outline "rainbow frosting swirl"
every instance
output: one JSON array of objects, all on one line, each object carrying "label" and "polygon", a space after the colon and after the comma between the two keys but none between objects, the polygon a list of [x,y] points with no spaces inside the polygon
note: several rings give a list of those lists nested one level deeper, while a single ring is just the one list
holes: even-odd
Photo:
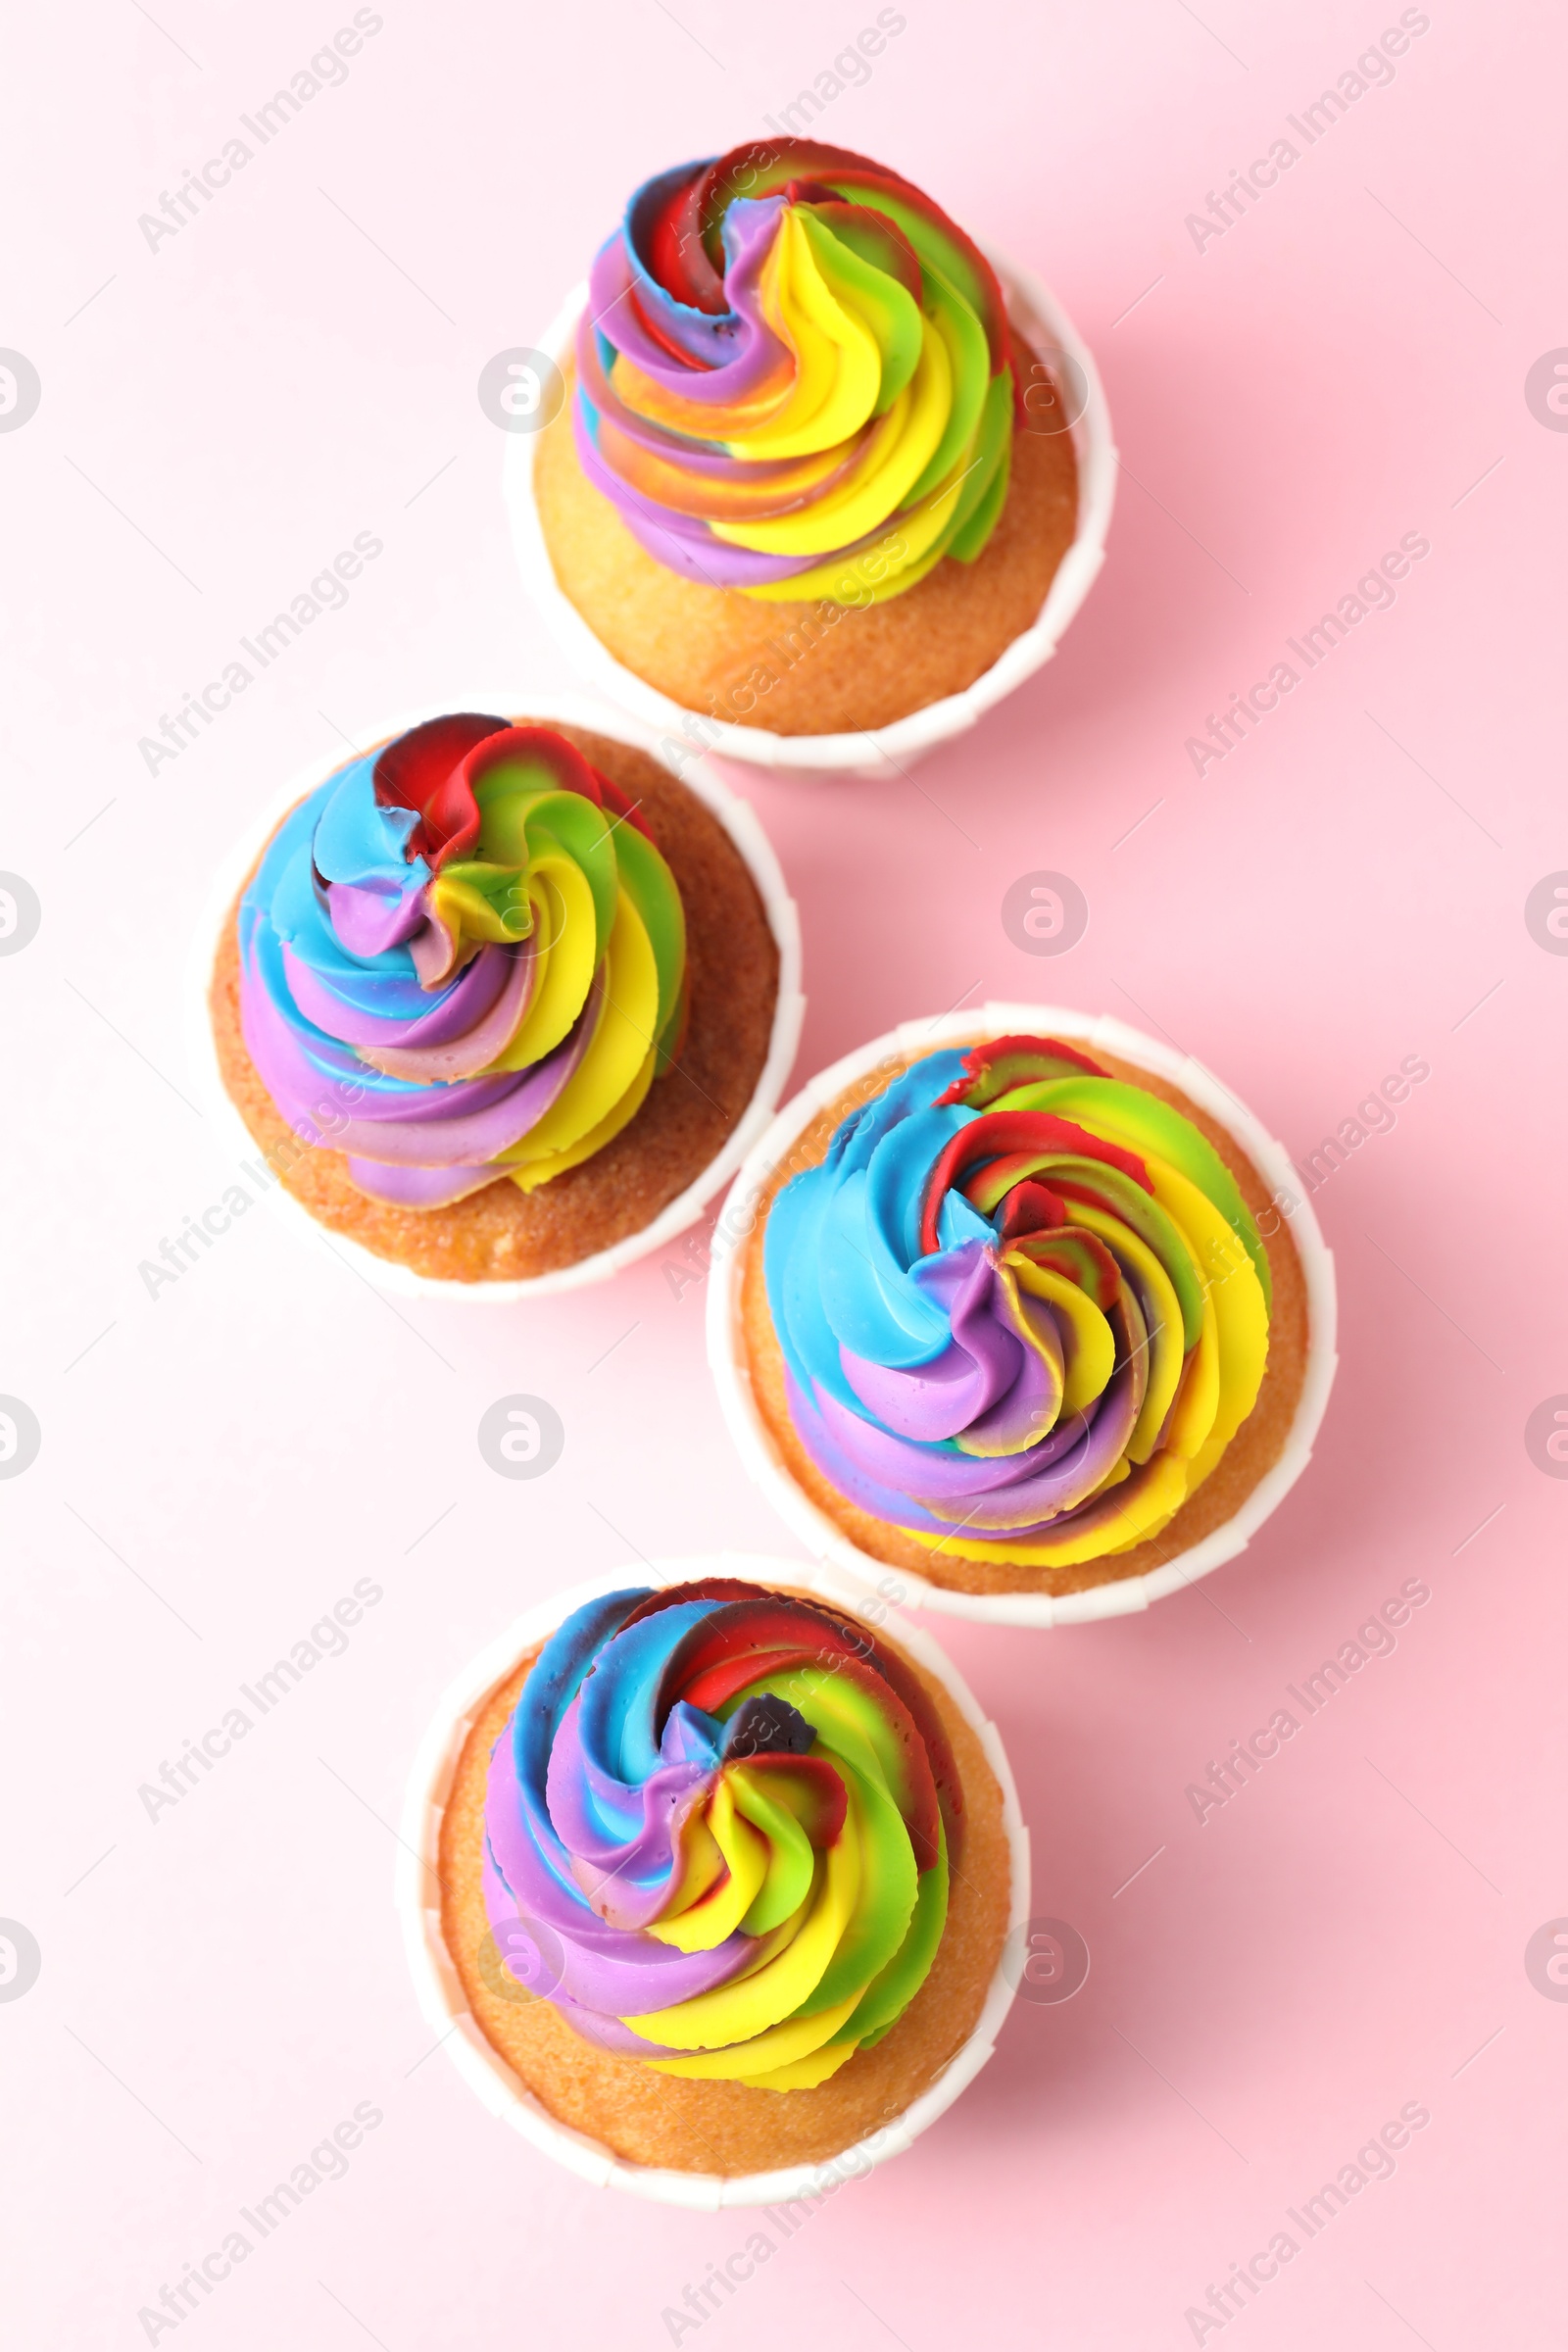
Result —
[{"label": "rainbow frosting swirl", "polygon": [[823,1475],[849,1501],[932,1549],[1025,1565],[1073,1566],[1156,1536],[1215,1464],[1255,1402],[1267,1359],[1271,1275],[1256,1226],[1228,1168],[1189,1119],[1145,1089],[1115,1079],[1078,1050],[1051,1039],[1006,1036],[964,1053],[944,1050],[921,1060],[837,1128],[822,1163],[795,1177],[776,1197],[765,1228],[764,1268],[770,1312],[785,1361],[789,1411],[803,1446]]},{"label": "rainbow frosting swirl", "polygon": [[673,2076],[734,2081],[776,2090],[814,2086],[890,2030],[926,1978],[946,1925],[950,1864],[962,1848],[963,1797],[951,1748],[930,1696],[914,1673],[865,1627],[821,1605],[726,1578],[662,1590],[624,1590],[576,1609],[542,1648],[491,1758],[485,1806],[484,1897],[498,1959],[515,1987],[546,1996],[585,2040]]},{"label": "rainbow frosting swirl", "polygon": [[576,443],[583,468],[649,554],[688,578],[772,600],[824,598],[856,606],[892,598],[912,586],[945,555],[972,562],[988,540],[1006,495],[1015,399],[1007,316],[995,273],[973,243],[915,186],[865,159],[833,147],[787,139],[662,172],[633,195],[621,228],[598,253],[577,344]]},{"label": "rainbow frosting swirl", "polygon": [[528,1191],[591,1156],[627,1124],[677,1049],[686,1006],[685,922],[676,883],[634,807],[558,732],[466,712],[433,719],[344,767],[294,809],[274,836],[239,906],[240,1021],[252,1061],[277,1107],[304,1141],[343,1151],[353,1184],[370,1197],[416,1210],[444,1206],[503,1178]]}]

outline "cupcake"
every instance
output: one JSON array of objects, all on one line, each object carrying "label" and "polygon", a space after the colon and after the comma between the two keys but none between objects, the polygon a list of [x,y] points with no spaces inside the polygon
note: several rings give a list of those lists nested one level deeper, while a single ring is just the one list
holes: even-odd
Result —
[{"label": "cupcake", "polygon": [[759,828],[725,796],[681,785],[644,752],[582,729],[458,712],[414,727],[339,768],[288,808],[224,907],[214,954],[201,950],[215,1071],[269,1171],[320,1226],[412,1277],[477,1287],[568,1280],[607,1268],[695,1216],[771,1106],[792,1052],[799,1013],[793,914]]},{"label": "cupcake", "polygon": [[743,1171],[719,1231],[742,1234],[710,1299],[710,1344],[726,1411],[755,1470],[814,1547],[864,1579],[891,1568],[929,1603],[1032,1622],[1117,1612],[1178,1588],[1238,1550],[1305,1463],[1333,1370],[1333,1276],[1307,1205],[1278,1186],[1286,1158],[1216,1081],[1113,1021],[1016,1030],[1003,1017],[977,1038],[972,1015],[942,1023],[953,1044],[914,1027],[842,1065],[780,1117]]},{"label": "cupcake", "polygon": [[[515,443],[555,587],[620,672],[695,717],[687,741],[711,742],[732,728],[795,739],[879,729],[971,690],[1036,624],[1084,517],[1073,428],[1098,386],[1036,318],[1011,318],[997,271],[975,244],[919,189],[887,169],[839,148],[782,138],[661,173],[633,194],[621,227],[600,250],[570,346],[560,353],[568,398],[535,443]],[[1093,547],[1071,585],[1074,604],[1096,569],[1110,492],[1102,463],[1093,490]],[[1002,692],[1052,649],[1049,631],[1030,660],[1011,663]]]},{"label": "cupcake", "polygon": [[460,2062],[496,2103],[553,2154],[619,2182],[697,2201],[733,2202],[787,2193],[781,2175],[866,2148],[868,2162],[903,2146],[983,2062],[1011,1992],[1002,1966],[1009,1923],[1027,1903],[1027,1855],[1000,1744],[932,1644],[889,1634],[809,1592],[787,1588],[787,1566],[724,1560],[687,1563],[672,1582],[623,1584],[514,1632],[441,1711],[411,1789],[408,1846],[439,1886],[435,1899],[404,1871],[411,1950],[430,2017],[465,2021]]}]

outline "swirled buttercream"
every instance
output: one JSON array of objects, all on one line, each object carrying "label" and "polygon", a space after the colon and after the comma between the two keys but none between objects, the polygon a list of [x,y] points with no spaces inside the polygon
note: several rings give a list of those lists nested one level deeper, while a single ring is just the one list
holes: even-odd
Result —
[{"label": "swirled buttercream", "polygon": [[621,227],[598,253],[576,350],[575,440],[583,468],[646,550],[683,576],[768,600],[827,598],[863,606],[912,587],[945,555],[971,562],[987,542],[1006,496],[1015,403],[1008,325],[998,278],[976,247],[918,188],[849,151],[793,139],[751,146],[656,175],[633,195]]},{"label": "swirled buttercream", "polygon": [[824,1478],[855,1505],[934,1549],[1027,1565],[1073,1566],[1154,1536],[1213,1468],[1256,1400],[1267,1358],[1272,1285],[1266,1253],[1232,1172],[1189,1119],[1145,1088],[1115,1079],[1080,1051],[1052,1039],[1008,1037],[922,1059],[836,1129],[822,1163],[794,1177],[773,1201],[763,1244],[768,1305],[785,1362],[789,1412],[802,1444]]},{"label": "swirled buttercream", "polygon": [[528,1989],[544,1994],[586,2041],[674,2076],[728,2080],[778,2090],[813,2086],[889,2031],[925,1980],[946,1925],[949,1869],[962,1847],[963,1798],[952,1751],[931,1698],[911,1668],[860,1624],[814,1602],[720,1578],[670,1589],[621,1591],[577,1609],[542,1648],[490,1760],[485,1806],[484,1899],[501,1965]]},{"label": "swirled buttercream", "polygon": [[370,1197],[419,1210],[445,1206],[501,1179],[530,1190],[591,1156],[626,1125],[678,1047],[686,1001],[685,922],[677,885],[634,807],[559,732],[466,712],[433,719],[348,765],[297,806],[274,836],[239,905],[240,1008],[246,1048],[274,1103],[304,1141],[343,1151],[352,1182]]}]

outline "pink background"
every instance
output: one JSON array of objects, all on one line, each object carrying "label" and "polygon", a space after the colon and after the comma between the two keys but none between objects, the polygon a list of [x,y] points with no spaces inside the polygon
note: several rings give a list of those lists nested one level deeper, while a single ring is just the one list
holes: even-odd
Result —
[{"label": "pink background", "polygon": [[[1054,663],[966,741],[884,784],[737,782],[768,825],[802,907],[810,999],[801,1075],[900,1018],[995,994],[1112,1010],[1198,1054],[1303,1154],[1408,1054],[1432,1075],[1316,1196],[1341,1275],[1344,1365],[1314,1467],[1245,1558],[1141,1619],[1037,1637],[932,1622],[1004,1732],[1035,1838],[1036,1907],[1081,1930],[1094,1971],[1070,2004],[1015,2008],[992,2067],[913,2153],[838,2194],[695,2334],[709,2346],[1183,2345],[1186,2313],[1410,2101],[1431,2123],[1222,2332],[1267,2347],[1539,2344],[1557,2332],[1567,2012],[1526,1980],[1526,1939],[1564,1912],[1563,1486],[1526,1456],[1526,1416],[1568,1383],[1562,1327],[1563,962],[1526,932],[1526,893],[1568,861],[1559,711],[1565,441],[1526,408],[1526,370],[1567,338],[1558,12],[1432,0],[1430,30],[1240,221],[1199,253],[1184,220],[1399,17],[1396,6],[907,4],[907,26],[818,127],[896,166],[1054,286],[1098,353],[1125,464],[1106,569]],[[391,1835],[413,1747],[446,1680],[525,1601],[637,1553],[794,1548],[732,1459],[705,1369],[700,1284],[677,1298],[662,1263],[528,1311],[398,1304],[257,1213],[154,1302],[136,1267],[233,1178],[184,1096],[182,960],[211,867],[279,781],[406,710],[543,698],[567,682],[516,587],[477,374],[495,351],[535,340],[637,179],[756,134],[876,11],[625,0],[606,11],[398,6],[352,65],[177,237],[149,252],[136,220],[350,19],[349,6],[156,4],[13,16],[4,189],[13,229],[0,335],[41,373],[39,413],[0,444],[10,678],[0,739],[10,788],[0,862],[38,891],[42,930],[1,968],[13,1148],[1,1384],[42,1421],[39,1459],[0,1493],[6,1562],[3,1913],[38,1937],[42,1976],[1,2014],[8,2335],[26,2345],[139,2345],[138,2312],[364,2100],[383,2124],[178,2331],[192,2345],[668,2344],[663,2311],[755,2229],[591,2193],[484,2115],[418,2021],[390,1911]],[[137,740],[363,530],[385,554],[198,743],[150,778]],[[349,1643],[156,1825],[136,1789],[365,1575],[384,1591]],[[1198,778],[1183,744],[1408,531],[1432,553],[1242,748]],[[1432,1599],[1245,1792],[1200,1825],[1183,1790],[1411,1577]],[[568,1432],[561,1465],[534,1485],[498,1480],[476,1451],[478,1415],[517,1389],[553,1399]],[[1003,893],[1037,867],[1072,874],[1092,915],[1070,956],[1031,959],[1001,929]]]}]

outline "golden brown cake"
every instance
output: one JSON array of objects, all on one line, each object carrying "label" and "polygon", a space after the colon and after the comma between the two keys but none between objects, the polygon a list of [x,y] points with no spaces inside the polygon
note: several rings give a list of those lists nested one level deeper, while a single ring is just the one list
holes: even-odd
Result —
[{"label": "golden brown cake", "polygon": [[[569,1266],[643,1229],[711,1162],[752,1100],[768,1053],[779,980],[778,952],[756,885],[742,857],[715,816],[653,759],[608,737],[568,726],[548,731],[581,755],[635,812],[672,879],[684,916],[684,1027],[630,1118],[593,1153],[526,1191],[505,1174],[445,1204],[425,1206],[371,1195],[351,1171],[349,1152],[330,1148],[331,1120],[313,1119],[319,1142],[303,1141],[264,1081],[247,1042],[240,941],[242,908],[257,880],[253,873],[224,930],[209,997],[221,1079],[252,1136],[283,1184],[324,1226],[421,1275],[469,1283],[514,1280]],[[600,822],[613,852],[628,819]],[[345,1099],[338,1114],[347,1119],[360,1105]]]},{"label": "golden brown cake", "polygon": [[[701,1749],[699,1790],[707,1822],[715,1821],[725,1783],[772,1768],[771,1788],[786,1789],[805,1762],[819,1776],[847,1772],[832,1722],[811,1741],[809,1720],[832,1702],[835,1677],[860,1676],[876,1706],[916,1729],[912,1744],[931,1759],[941,1810],[947,1902],[935,1950],[910,1997],[871,2046],[855,2046],[853,2022],[825,2051],[796,2062],[796,2072],[824,2076],[812,2085],[768,2088],[749,2080],[677,2076],[584,2036],[618,2032],[615,2018],[576,2009],[582,2031],[567,2022],[571,1929],[540,1926],[541,1898],[518,1902],[533,1922],[516,1974],[502,1959],[496,1930],[512,1903],[495,1866],[497,1855],[521,1879],[506,1840],[516,1838],[520,1806],[508,1744],[539,1652],[531,1651],[484,1702],[464,1744],[440,1831],[441,1926],[470,2009],[487,2040],[552,2116],[634,2164],[731,2177],[827,2158],[854,2146],[905,2112],[962,2046],[978,2020],[1002,1951],[1009,1913],[1010,1868],[1001,1792],[975,1734],[940,1682],[912,1662],[886,1634],[802,1594],[710,1579],[662,1594],[617,1596],[663,1610],[705,1597],[712,1613],[703,1627],[709,1703],[726,1719],[704,1718],[720,1755]],[[599,1675],[614,1675],[614,1605],[576,1643],[578,1668],[586,1648]],[[574,1736],[569,1714],[552,1752],[551,1812],[564,1830],[570,1825],[557,1776]],[[753,1652],[759,1674],[806,1627],[794,1664],[760,1682],[735,1662]],[[832,1826],[810,1818],[812,1795],[790,1798],[818,1845],[818,1886]],[[679,1969],[724,1955],[656,1948]],[[862,1662],[825,1647],[813,1665],[815,1644],[834,1642],[849,1631]],[[763,1974],[744,1936],[728,1967]],[[800,1710],[757,1697],[758,1689],[792,1690]],[[918,1794],[901,1789],[897,1797],[911,1823],[922,1809]],[[552,1664],[578,1622],[574,1617],[554,1640]],[[712,2064],[743,2063],[746,2049],[715,2054]],[[559,1701],[547,1706],[546,1729],[562,1718]],[[687,1816],[686,1844],[698,1834]]]},{"label": "golden brown cake", "polygon": [[631,198],[621,230],[598,252],[573,351],[563,363],[566,399],[534,451],[532,497],[559,588],[621,666],[703,718],[793,736],[878,728],[972,685],[1036,619],[1079,520],[1072,426],[1080,404],[1009,318],[1000,279],[979,248],[917,187],[868,159],[809,141],[775,139],[656,176]]},{"label": "golden brown cake", "polygon": [[766,603],[670,571],[637,543],[612,505],[586,478],[574,447],[570,403],[543,433],[534,481],[541,524],[559,586],[619,662],[650,685],[707,718],[793,735],[878,728],[974,683],[1038,616],[1055,572],[1074,537],[1077,518],[1076,464],[1071,433],[1015,428],[1006,499],[983,553],[966,564],[948,556],[902,597],[860,608],[824,599]]},{"label": "golden brown cake", "polygon": [[[761,1194],[757,1223],[741,1249],[740,1318],[744,1360],[760,1418],[793,1482],[862,1554],[954,1591],[1054,1595],[1143,1574],[1173,1560],[1230,1519],[1281,1455],[1298,1407],[1307,1365],[1309,1332],[1304,1273],[1287,1220],[1273,1207],[1267,1184],[1232,1135],[1184,1093],[1152,1073],[1102,1052],[1091,1061],[1056,1040],[978,1038],[941,1056],[894,1055],[824,1108],[802,1133]],[[1004,1119],[1015,1097],[1027,1097],[1024,1118],[1044,1116],[1071,1122],[1077,1137],[1001,1133],[997,1158],[981,1158],[983,1136],[970,1147],[977,1156],[957,1166],[982,1207],[964,1195],[973,1221],[944,1228],[956,1295],[959,1279],[988,1286],[987,1253],[1016,1274],[998,1318],[1006,1330],[1038,1333],[1046,1307],[1061,1311],[1070,1377],[1075,1326],[1091,1327],[1080,1303],[1058,1286],[1066,1280],[1114,1317],[1115,1294],[1143,1298],[1141,1332],[1131,1350],[1115,1331],[1101,1395],[1082,1407],[1076,1426],[1061,1408],[1054,1426],[1080,1449],[1084,1413],[1098,1410],[1131,1356],[1152,1370],[1152,1282],[1136,1237],[1111,1229],[1131,1179],[1119,1164],[1182,1147],[1191,1171],[1205,1173],[1207,1153],[1234,1185],[1217,1218],[1159,1178],[1166,1210],[1178,1196],[1200,1297],[1236,1327],[1224,1335],[1234,1360],[1209,1368],[1221,1418],[1181,1427],[1202,1369],[1197,1346],[1188,1346],[1154,1442],[1130,1460],[1126,1445],[1081,1495],[1069,1488],[1011,1514],[986,1509],[987,1539],[975,1542],[968,1498],[947,1494],[930,1516],[916,1500],[906,1516],[931,1530],[924,1540],[849,1492],[850,1473],[859,1480],[869,1459],[882,1476],[864,1482],[892,1492],[892,1465],[912,1456],[884,1443],[890,1417],[903,1415],[900,1436],[918,1422],[923,1398],[909,1402],[909,1374],[858,1371],[857,1404],[871,1425],[858,1450],[858,1430],[830,1401],[824,1425],[781,1347],[775,1306],[792,1261],[811,1257],[819,1228],[769,1235],[780,1195],[807,1170],[819,1170],[852,1114],[878,1102],[904,1071],[930,1073],[911,1099],[921,1104],[947,1092],[960,1108]],[[1013,1458],[1024,1475],[1051,1429],[1044,1408],[1005,1426],[1006,1403],[989,1399],[978,1420],[990,1446],[968,1457],[981,1465]],[[1092,1204],[1097,1178],[1084,1167],[1089,1144],[1108,1145],[1113,1157],[1098,1180],[1117,1192],[1112,1207]],[[1130,1116],[1127,1102],[1104,1089],[1126,1088],[1179,1115],[1186,1139],[1157,1116]],[[918,1187],[930,1180],[929,1153],[916,1154],[908,1178]],[[1053,1278],[1028,1291],[1029,1274],[1017,1267],[1033,1258]],[[947,1418],[923,1424],[925,1446],[949,1434]],[[960,1298],[959,1316],[979,1314],[978,1292]],[[1030,1186],[1054,1198],[1047,1202],[1017,1188]],[[981,1216],[989,1215],[992,1239],[981,1238]],[[913,1502],[913,1490],[900,1490],[900,1501]]]}]

